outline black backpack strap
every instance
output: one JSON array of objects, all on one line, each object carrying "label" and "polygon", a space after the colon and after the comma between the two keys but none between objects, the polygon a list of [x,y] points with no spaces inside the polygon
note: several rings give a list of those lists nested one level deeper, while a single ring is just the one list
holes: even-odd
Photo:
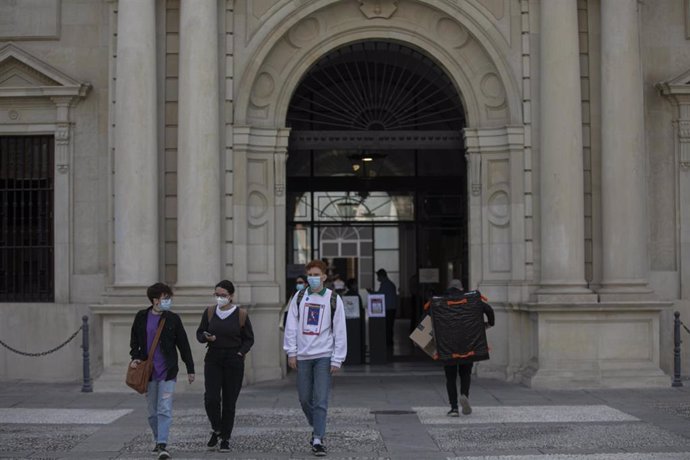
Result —
[{"label": "black backpack strap", "polygon": [[215,306],[209,306],[211,307],[207,307],[206,312],[209,324],[215,312]]},{"label": "black backpack strap", "polygon": [[332,291],[331,297],[330,297],[331,317],[332,322],[334,318],[335,317],[335,313],[337,306],[337,300],[339,296],[335,291]]},{"label": "black backpack strap", "polygon": [[246,321],[248,315],[248,311],[244,308],[238,306],[238,310],[240,327],[244,329]]}]

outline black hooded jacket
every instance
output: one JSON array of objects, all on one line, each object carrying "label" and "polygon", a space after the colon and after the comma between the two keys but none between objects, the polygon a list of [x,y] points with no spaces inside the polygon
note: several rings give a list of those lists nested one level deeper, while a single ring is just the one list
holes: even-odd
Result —
[{"label": "black hooded jacket", "polygon": [[[177,349],[179,349],[182,360],[185,364],[188,374],[194,374],[194,363],[188,338],[179,315],[170,311],[163,311],[161,318],[166,320],[165,324],[160,337],[158,347],[161,351],[165,359],[167,371],[166,380],[175,379],[179,371]],[[147,359],[147,337],[146,330],[148,314],[152,306],[137,312],[131,329],[130,354],[132,360],[136,359],[143,360]]]}]

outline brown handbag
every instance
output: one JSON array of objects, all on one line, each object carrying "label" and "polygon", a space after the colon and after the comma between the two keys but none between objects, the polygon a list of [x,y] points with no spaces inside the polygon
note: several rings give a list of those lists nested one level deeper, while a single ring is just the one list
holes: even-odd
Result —
[{"label": "brown handbag", "polygon": [[141,361],[136,368],[132,368],[128,363],[125,383],[140,394],[144,394],[147,392],[148,386],[153,370],[153,357],[165,322],[165,318],[161,318],[156,334],[152,343],[151,349],[146,360]]}]

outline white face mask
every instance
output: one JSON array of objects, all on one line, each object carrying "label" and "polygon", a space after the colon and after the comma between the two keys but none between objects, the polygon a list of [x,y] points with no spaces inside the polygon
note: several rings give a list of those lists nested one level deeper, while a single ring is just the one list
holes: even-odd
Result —
[{"label": "white face mask", "polygon": [[216,297],[216,303],[218,307],[223,307],[229,304],[230,300],[229,298],[223,297]]}]

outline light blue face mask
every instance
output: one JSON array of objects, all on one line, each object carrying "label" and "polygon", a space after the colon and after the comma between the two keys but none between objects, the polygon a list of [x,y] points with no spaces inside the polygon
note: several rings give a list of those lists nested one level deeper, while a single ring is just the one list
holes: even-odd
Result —
[{"label": "light blue face mask", "polygon": [[304,283],[297,283],[296,286],[296,290],[302,290],[306,287]]},{"label": "light blue face mask", "polygon": [[168,311],[171,309],[172,305],[172,299],[170,298],[165,298],[160,300],[159,308],[163,311]]},{"label": "light blue face mask", "polygon": [[320,287],[321,283],[321,277],[319,276],[308,276],[308,281],[309,285],[312,290],[315,290]]}]

